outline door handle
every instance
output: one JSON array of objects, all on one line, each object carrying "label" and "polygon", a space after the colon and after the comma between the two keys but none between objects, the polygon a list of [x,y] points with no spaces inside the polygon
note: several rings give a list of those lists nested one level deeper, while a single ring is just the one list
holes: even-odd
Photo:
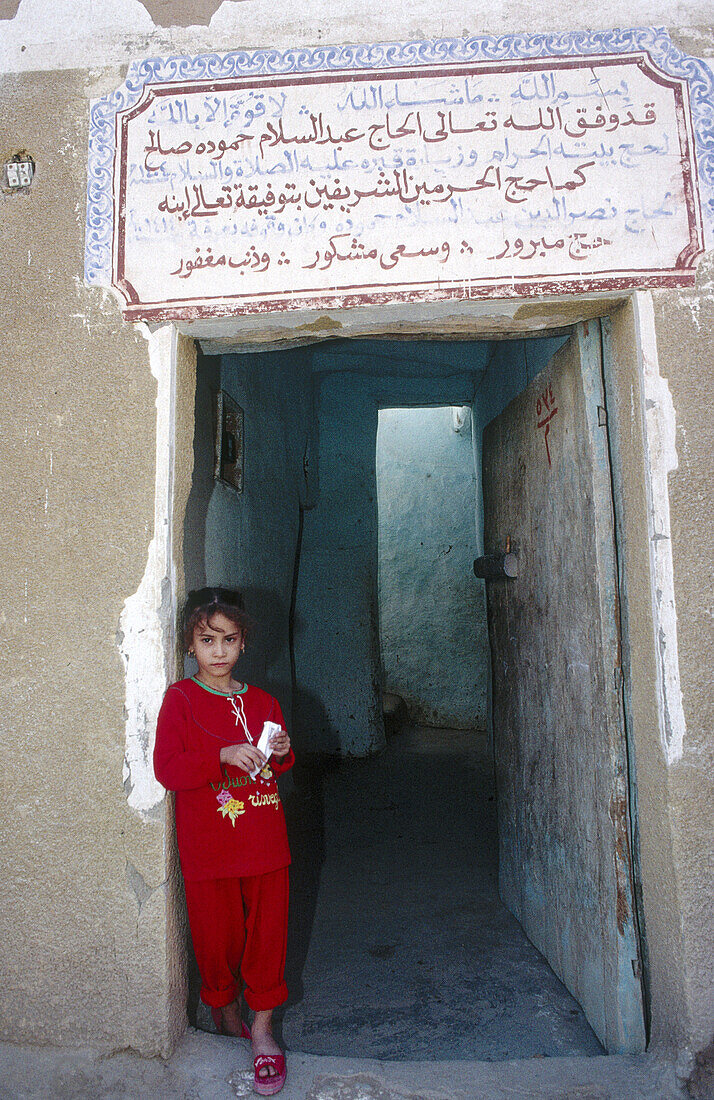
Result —
[{"label": "door handle", "polygon": [[473,567],[476,576],[483,579],[489,579],[506,578],[513,579],[518,577],[518,559],[515,553],[509,551],[508,553],[483,556],[474,560]]}]

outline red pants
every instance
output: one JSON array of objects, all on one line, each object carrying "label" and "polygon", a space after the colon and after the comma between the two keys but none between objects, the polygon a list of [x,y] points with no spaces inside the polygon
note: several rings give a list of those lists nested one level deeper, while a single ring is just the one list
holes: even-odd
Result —
[{"label": "red pants", "polygon": [[185,882],[187,908],[195,953],[202,980],[201,1000],[213,1008],[229,1005],[240,995],[242,977],[246,1002],[252,1010],[270,1010],[285,1002],[288,992],[284,980],[287,938],[288,891],[288,867],[261,876]]}]

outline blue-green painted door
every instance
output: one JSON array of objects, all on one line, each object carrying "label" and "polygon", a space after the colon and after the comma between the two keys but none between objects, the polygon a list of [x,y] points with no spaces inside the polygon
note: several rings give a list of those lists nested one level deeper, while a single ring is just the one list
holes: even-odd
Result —
[{"label": "blue-green painted door", "polygon": [[503,900],[583,1008],[591,1025],[609,1052],[639,1052],[645,1047],[640,955],[633,898],[626,744],[623,715],[616,553],[608,440],[602,374],[600,321],[579,325],[545,369],[485,430],[483,456],[486,554],[505,551],[507,539],[518,558],[518,578],[487,582],[493,677],[493,712],[500,840],[500,889]]}]

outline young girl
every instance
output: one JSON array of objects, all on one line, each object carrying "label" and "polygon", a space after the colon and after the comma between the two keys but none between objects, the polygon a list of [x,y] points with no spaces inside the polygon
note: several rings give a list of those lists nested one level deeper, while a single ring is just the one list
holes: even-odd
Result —
[{"label": "young girl", "polygon": [[[233,669],[245,646],[247,622],[240,593],[222,588],[205,588],[189,594],[184,611],[184,643],[199,665],[197,675],[173,684],[165,694],[158,721],[154,761],[155,775],[165,788],[175,791],[176,827],[191,932],[202,981],[201,998],[210,1007],[219,1032],[253,1039],[254,1089],[262,1095],[273,1095],[285,1082],[285,1059],[271,1033],[272,1010],[287,999],[284,975],[287,928],[289,850],[284,816],[275,777],[292,766],[294,759],[278,702],[263,690],[233,679]],[[265,756],[256,747],[266,720],[277,724]],[[242,1021],[239,1000],[243,982],[245,1000],[255,1015],[250,1032]]]}]

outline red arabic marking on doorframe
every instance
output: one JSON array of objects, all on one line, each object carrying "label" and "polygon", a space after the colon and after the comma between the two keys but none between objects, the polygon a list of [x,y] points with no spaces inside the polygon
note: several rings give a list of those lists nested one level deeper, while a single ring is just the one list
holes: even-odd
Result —
[{"label": "red arabic marking on doorframe", "polygon": [[544,429],[544,439],[549,467],[552,467],[552,463],[548,440],[552,420],[558,411],[551,384],[549,384],[544,392],[538,397],[536,405],[537,429]]}]

